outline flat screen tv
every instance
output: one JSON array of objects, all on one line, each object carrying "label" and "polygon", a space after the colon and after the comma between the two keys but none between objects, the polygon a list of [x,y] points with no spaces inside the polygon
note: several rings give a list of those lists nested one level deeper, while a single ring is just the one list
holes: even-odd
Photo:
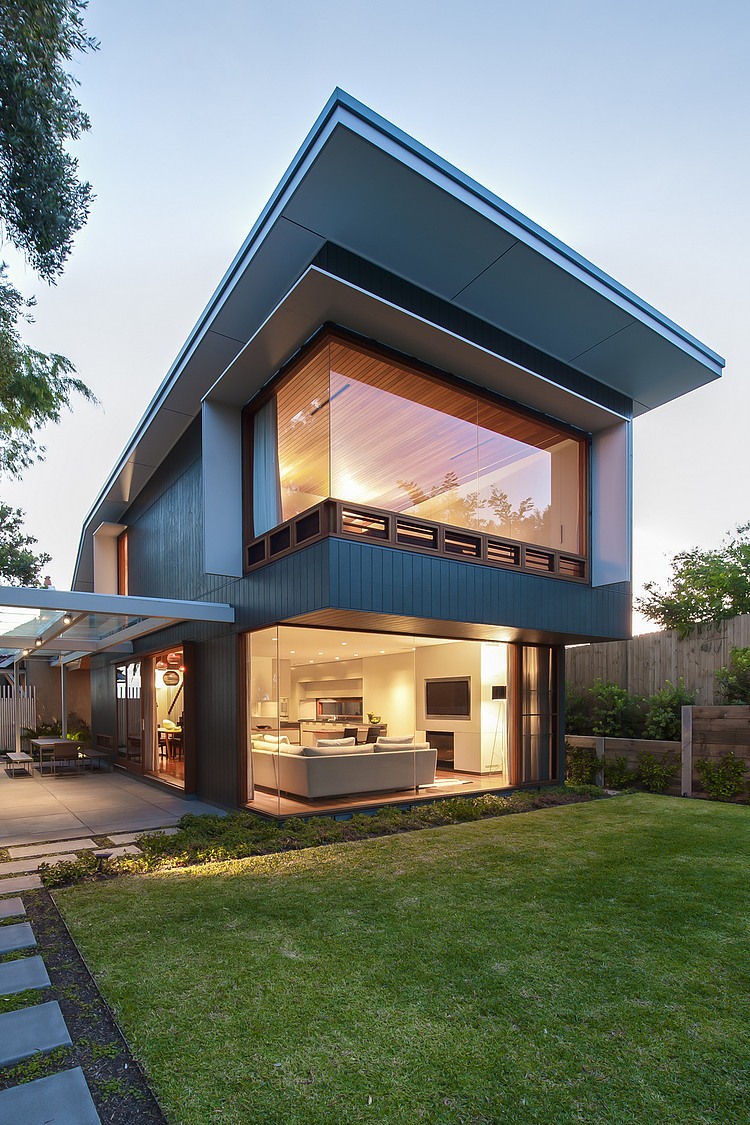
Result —
[{"label": "flat screen tv", "polygon": [[425,713],[427,719],[446,719],[457,718],[468,719],[471,715],[471,681],[469,677],[461,678],[425,680],[425,687],[426,694]]}]

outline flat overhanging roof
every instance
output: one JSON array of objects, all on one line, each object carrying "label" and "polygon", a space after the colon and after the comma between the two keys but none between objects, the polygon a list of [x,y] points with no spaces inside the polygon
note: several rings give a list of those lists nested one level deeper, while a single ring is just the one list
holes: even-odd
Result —
[{"label": "flat overhanging roof", "polygon": [[0,586],[0,667],[11,665],[16,659],[43,656],[64,662],[100,652],[130,653],[133,649],[133,640],[183,621],[230,623],[234,622],[234,610],[229,604],[102,594],[23,587]]},{"label": "flat overhanging roof", "polygon": [[[725,362],[719,355],[524,215],[343,91],[336,90],[285,174],[193,330],[100,493],[84,525],[73,585],[91,583],[91,533],[101,522],[116,522],[200,410],[201,401],[309,268],[317,252],[329,241],[549,354],[633,399],[635,414],[641,414],[719,377]],[[342,325],[362,331],[355,323]]]}]

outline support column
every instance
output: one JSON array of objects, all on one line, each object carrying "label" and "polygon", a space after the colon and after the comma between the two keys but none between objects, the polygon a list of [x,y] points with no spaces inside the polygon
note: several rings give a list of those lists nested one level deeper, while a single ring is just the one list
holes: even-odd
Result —
[{"label": "support column", "polygon": [[66,668],[61,658],[60,666],[61,680],[61,736],[63,739],[67,738],[67,713],[66,690]]},{"label": "support column", "polygon": [[692,761],[693,723],[693,708],[689,706],[682,706],[682,765],[681,788],[683,797],[692,797]]},{"label": "support column", "polygon": [[13,666],[13,689],[14,711],[14,753],[20,753],[21,747],[21,737],[20,732],[21,714],[19,690],[19,660],[15,659]]}]

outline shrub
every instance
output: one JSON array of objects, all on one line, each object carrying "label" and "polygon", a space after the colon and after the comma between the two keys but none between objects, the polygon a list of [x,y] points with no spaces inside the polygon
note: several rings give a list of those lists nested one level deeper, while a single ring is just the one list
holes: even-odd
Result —
[{"label": "shrub", "polygon": [[641,701],[638,697],[632,696],[625,689],[614,683],[596,678],[591,690],[594,701],[593,712],[592,733],[600,736],[619,737],[638,737],[642,727]]},{"label": "shrub", "polygon": [[672,753],[666,753],[661,761],[651,752],[644,752],[639,755],[639,766],[642,786],[649,792],[656,793],[661,793],[666,790],[676,773],[681,760],[679,755]]},{"label": "shrub", "polygon": [[638,780],[638,771],[627,768],[627,760],[624,755],[620,755],[612,760],[604,759],[604,783],[608,788],[617,789],[627,788]]},{"label": "shrub", "polygon": [[745,705],[750,704],[750,648],[742,648],[732,647],[730,655],[730,662],[728,666],[720,668],[716,671],[715,680],[720,700],[729,705]]},{"label": "shrub", "polygon": [[681,721],[682,707],[692,705],[695,701],[695,695],[684,687],[682,678],[680,678],[679,685],[675,686],[668,679],[663,688],[649,697],[646,702],[645,734],[647,738],[658,740],[680,741],[682,729]]},{"label": "shrub", "polygon": [[591,707],[588,693],[584,694],[569,683],[566,687],[565,704],[565,732],[572,735],[589,735],[592,730]]},{"label": "shrub", "polygon": [[597,774],[603,765],[603,759],[598,759],[595,748],[579,747],[573,746],[566,742],[565,752],[566,758],[566,782],[574,786],[595,784]]},{"label": "shrub", "polygon": [[50,888],[63,886],[79,882],[101,871],[99,860],[90,852],[85,852],[73,861],[65,861],[52,864],[46,863],[41,863],[37,871],[44,886]]},{"label": "shrub", "polygon": [[700,777],[704,790],[711,799],[722,801],[730,801],[742,791],[745,783],[746,763],[730,752],[726,754],[717,762],[710,759],[704,759],[696,762],[695,768]]}]

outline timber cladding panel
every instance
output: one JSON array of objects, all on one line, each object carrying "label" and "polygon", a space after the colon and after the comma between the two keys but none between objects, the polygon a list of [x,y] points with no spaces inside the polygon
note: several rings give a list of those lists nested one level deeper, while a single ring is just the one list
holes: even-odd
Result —
[{"label": "timber cladding panel", "polygon": [[681,677],[687,689],[695,693],[697,705],[712,705],[716,703],[715,672],[729,663],[732,648],[750,647],[750,615],[742,615],[715,626],[698,628],[682,639],[674,630],[638,636],[626,641],[615,641],[568,648],[566,654],[567,680],[574,688],[581,690],[591,687],[596,678],[616,683],[635,695],[648,696],[663,688],[667,679],[676,685]]},{"label": "timber cladding panel", "polygon": [[618,757],[625,757],[627,770],[639,771],[641,754],[648,753],[653,754],[659,764],[664,764],[670,754],[677,757],[675,774],[666,791],[667,795],[682,796],[680,769],[681,743],[670,741],[590,736],[568,736],[564,739],[568,746],[595,749],[598,757],[604,758],[605,762],[614,763]]},{"label": "timber cladding panel", "polygon": [[693,792],[700,794],[704,792],[699,774],[696,769],[696,763],[702,759],[708,759],[717,762],[727,754],[731,754],[745,762],[747,769],[745,788],[738,800],[746,800],[750,775],[750,706],[689,707],[691,715],[692,751],[692,780]]}]

